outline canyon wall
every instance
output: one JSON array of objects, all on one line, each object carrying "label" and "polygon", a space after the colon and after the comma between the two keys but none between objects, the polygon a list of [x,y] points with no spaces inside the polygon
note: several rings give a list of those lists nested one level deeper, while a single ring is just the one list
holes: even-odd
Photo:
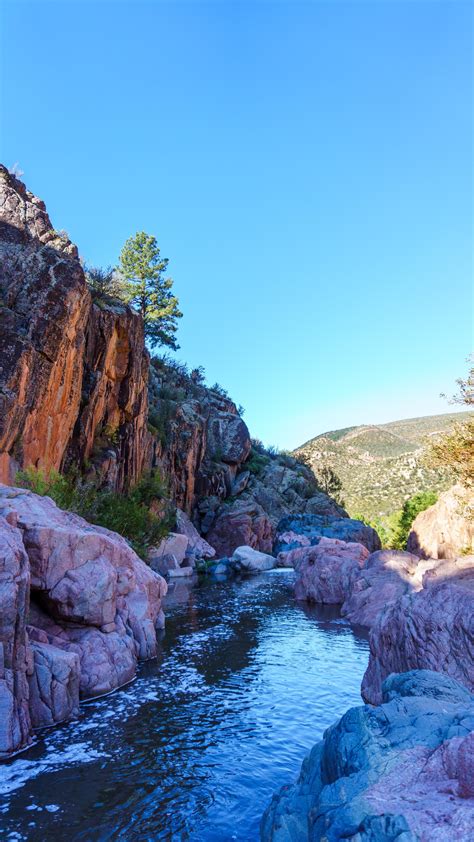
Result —
[{"label": "canyon wall", "polygon": [[221,555],[231,554],[240,543],[270,553],[280,520],[289,514],[306,513],[324,518],[347,517],[346,513],[317,488],[311,471],[289,455],[269,453],[252,444],[247,426],[235,404],[220,386],[205,387],[199,370],[189,373],[184,365],[149,355],[144,343],[144,328],[141,316],[121,301],[91,295],[77,249],[66,234],[53,228],[43,202],[26,189],[25,185],[0,165],[0,483],[13,484],[17,470],[29,467],[63,472],[73,468],[102,486],[122,493],[148,471],[159,468],[168,484],[170,497]]},{"label": "canyon wall", "polygon": [[0,482],[11,483],[17,470],[28,466],[59,471],[75,462],[81,467],[92,461],[106,484],[120,491],[139,477],[147,456],[148,356],[144,349],[143,324],[138,315],[126,306],[102,308],[92,302],[76,247],[65,233],[54,231],[43,202],[29,192],[21,182],[0,165]]}]

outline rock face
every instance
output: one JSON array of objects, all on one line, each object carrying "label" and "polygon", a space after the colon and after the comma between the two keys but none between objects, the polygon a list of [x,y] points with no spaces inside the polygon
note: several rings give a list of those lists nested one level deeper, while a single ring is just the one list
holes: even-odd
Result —
[{"label": "rock face", "polygon": [[83,379],[80,409],[65,460],[65,465],[89,462],[107,486],[120,491],[139,480],[150,459],[151,437],[147,429],[149,356],[144,347],[143,321],[139,315],[128,307],[110,304],[106,309],[93,304],[90,310],[86,330],[86,339],[83,360]]},{"label": "rock face", "polygon": [[370,634],[370,653],[369,664],[362,683],[362,694],[364,699],[373,704],[379,704],[382,697],[382,683],[389,674],[417,669],[430,669],[442,672],[461,682],[470,689],[474,690],[474,567],[470,567],[463,576],[439,581],[428,574],[424,580],[425,587],[418,592],[406,594],[390,605],[379,614]]},{"label": "rock face", "polygon": [[178,533],[184,535],[188,540],[187,551],[199,558],[208,559],[213,558],[216,554],[215,549],[206,541],[201,537],[189,518],[185,513],[178,509],[176,515],[176,528]]},{"label": "rock face", "polygon": [[472,764],[474,741],[474,696],[450,677],[427,671],[415,671],[392,676],[384,682],[380,708],[366,706],[350,709],[337,723],[329,728],[304,762],[297,783],[283,788],[273,799],[261,820],[261,842],[313,842],[352,839],[358,842],[436,840],[440,842],[469,842],[472,838],[474,811]]},{"label": "rock face", "polygon": [[368,627],[372,626],[379,612],[405,594],[421,589],[425,572],[437,562],[433,559],[422,562],[419,557],[406,552],[390,550],[383,550],[371,554],[366,564],[352,584],[351,590],[347,595],[341,610],[342,615],[346,617],[351,623]]},{"label": "rock face", "polygon": [[426,558],[452,559],[466,551],[474,552],[474,492],[457,485],[442,494],[434,505],[419,514],[414,521],[408,540],[407,549],[411,552]]},{"label": "rock face", "polygon": [[265,553],[271,553],[273,544],[273,526],[268,516],[259,504],[251,500],[237,500],[230,504],[225,504],[217,510],[213,524],[206,536],[207,541],[215,548],[217,557],[230,556],[236,548],[245,545]]},{"label": "rock face", "polygon": [[159,465],[169,480],[171,495],[178,507],[189,516],[193,515],[198,526],[201,522],[196,510],[198,501],[204,498],[215,497],[217,504],[231,493],[232,486],[251,449],[250,434],[235,405],[227,396],[196,381],[184,369],[167,364],[158,358],[153,358],[150,371],[149,390],[151,427],[160,437],[154,444],[152,460],[154,464]]},{"label": "rock face", "polygon": [[29,598],[29,587],[30,579],[28,558],[23,545],[21,533],[16,527],[16,516],[9,512],[7,517],[0,516],[0,758],[23,746],[28,738],[30,727],[28,704],[28,685],[27,674],[30,658],[27,645],[26,626]]},{"label": "rock face", "polygon": [[288,541],[288,533],[294,533],[307,538],[312,545],[317,544],[321,537],[332,538],[351,543],[359,543],[363,545],[371,552],[381,549],[380,539],[376,531],[362,522],[345,517],[304,513],[306,514],[291,515],[284,518],[278,523],[275,545],[275,553],[296,548],[302,539],[297,539],[292,543]]},{"label": "rock face", "polygon": [[54,231],[43,203],[0,165],[0,352],[0,482],[12,483],[16,469],[32,465],[39,468],[61,470],[73,462],[80,466],[87,460],[105,484],[120,491],[136,480],[149,460],[150,438],[146,428],[148,407],[148,356],[144,348],[143,325],[139,316],[127,307],[101,307],[92,304],[76,248],[65,235]]},{"label": "rock face", "polygon": [[7,756],[27,744],[31,729],[63,720],[76,712],[79,700],[108,692],[134,678],[137,661],[156,655],[156,629],[162,625],[161,600],[166,591],[166,582],[139,559],[123,538],[101,527],[93,526],[74,514],[60,511],[51,500],[21,489],[0,486],[0,539],[2,570],[0,597],[0,649],[1,653],[0,708],[2,712],[0,734],[0,756]]},{"label": "rock face", "polygon": [[86,326],[91,302],[76,249],[66,237],[61,237],[53,230],[43,203],[25,189],[24,185],[0,166],[0,258],[2,267],[0,285],[2,305],[0,315],[0,481],[9,482],[16,467],[30,464],[59,470],[78,415],[81,397]]},{"label": "rock face", "polygon": [[334,539],[326,538],[321,538],[319,544],[315,546],[294,550],[286,554],[290,559],[290,564],[297,569],[297,578],[295,584],[295,593],[296,599],[310,602],[328,604],[342,604],[352,589],[353,584],[367,560],[369,553],[365,547],[357,543],[348,543]]}]

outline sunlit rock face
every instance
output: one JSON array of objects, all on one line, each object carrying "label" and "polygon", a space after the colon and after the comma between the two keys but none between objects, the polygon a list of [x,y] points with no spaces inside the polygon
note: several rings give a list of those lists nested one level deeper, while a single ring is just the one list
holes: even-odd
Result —
[{"label": "sunlit rock face", "polygon": [[143,321],[130,308],[123,306],[100,307],[92,303],[76,248],[66,236],[54,231],[43,203],[0,165],[0,298],[0,482],[11,483],[18,468],[32,465],[39,468],[61,470],[75,464],[93,463],[93,468],[103,483],[120,491],[138,479],[150,459],[151,441],[146,427],[148,408],[148,355],[144,348]]},{"label": "sunlit rock face", "polygon": [[156,629],[162,627],[161,601],[167,587],[164,579],[142,562],[122,537],[108,530],[90,524],[78,516],[58,509],[51,500],[20,489],[0,485],[0,538],[2,573],[0,592],[0,650],[3,658],[0,679],[0,709],[4,714],[0,731],[0,756],[7,756],[27,744],[33,728],[54,724],[77,713],[79,699],[102,695],[128,682],[134,677],[138,660],[156,656]]},{"label": "sunlit rock face", "polygon": [[422,839],[449,842],[454,839],[468,842],[472,837],[474,809],[473,769],[474,727],[474,697],[466,688],[447,676],[426,670],[418,670],[388,677],[383,684],[380,707],[363,706],[349,709],[340,720],[326,731],[323,738],[304,761],[297,783],[284,787],[273,798],[261,821],[261,842],[314,842],[353,839],[362,842],[396,839],[411,842]]},{"label": "sunlit rock face", "polygon": [[342,614],[353,624],[369,627],[373,625],[380,611],[384,609],[405,594],[421,589],[424,575],[431,567],[437,564],[436,560],[430,559],[423,561],[419,557],[407,552],[392,550],[381,550],[370,555],[366,564],[352,584],[351,588],[342,607]]},{"label": "sunlit rock face", "polygon": [[437,502],[417,516],[412,526],[407,545],[408,550],[419,555],[424,558],[452,559],[464,552],[474,552],[474,490],[464,488],[460,485],[456,485],[445,493],[441,494]]},{"label": "sunlit rock face", "polygon": [[2,303],[0,316],[0,480],[10,482],[16,466],[31,465],[59,469],[78,414],[81,397],[86,326],[91,303],[76,248],[67,237],[62,238],[53,230],[44,205],[4,168],[0,166],[0,258],[1,264],[0,287]]}]

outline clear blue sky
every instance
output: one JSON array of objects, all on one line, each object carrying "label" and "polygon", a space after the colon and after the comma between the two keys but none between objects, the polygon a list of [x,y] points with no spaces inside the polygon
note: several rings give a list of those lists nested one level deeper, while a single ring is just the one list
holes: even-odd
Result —
[{"label": "clear blue sky", "polygon": [[401,0],[397,2],[191,2],[29,2],[3,0],[2,53],[1,158],[9,166],[19,161],[27,186],[45,200],[56,228],[66,228],[87,262],[100,266],[116,262],[124,239],[141,228],[157,235],[185,315],[179,328],[180,357],[192,366],[204,364],[210,382],[219,381],[245,409],[251,432],[268,443],[291,448],[323,430],[450,410],[439,397],[466,368],[464,361],[472,344],[472,4]]}]

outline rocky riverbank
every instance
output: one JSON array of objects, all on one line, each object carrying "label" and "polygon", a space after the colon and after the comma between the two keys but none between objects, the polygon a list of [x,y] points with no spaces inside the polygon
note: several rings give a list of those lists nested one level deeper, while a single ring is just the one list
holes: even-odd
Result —
[{"label": "rocky riverbank", "polygon": [[315,842],[351,839],[365,842],[434,840],[446,842],[471,839],[474,816],[474,696],[459,683],[442,674],[428,671],[414,671],[389,677],[384,681],[380,706],[352,707],[339,721],[329,728],[304,762],[297,784],[284,787],[267,808],[261,824],[261,839],[267,842]]},{"label": "rocky riverbank", "polygon": [[[280,563],[290,563],[297,570],[296,599],[312,603],[341,605],[341,614],[356,626],[370,627],[370,661],[362,682],[362,697],[371,704],[351,710],[326,733],[304,762],[297,784],[283,788],[274,798],[261,821],[262,842],[315,842],[322,839],[393,840],[470,840],[474,818],[473,759],[474,735],[474,555],[465,555],[451,559],[387,550],[370,553],[362,544],[322,537],[315,546],[304,546],[280,553]],[[447,534],[452,522],[458,535],[470,534],[467,522],[459,527],[460,513],[452,511],[445,527],[440,521],[445,500],[428,510],[418,530],[427,522],[433,535]],[[464,505],[472,505],[471,493],[445,494],[445,499],[462,498]],[[444,549],[457,545],[455,537],[443,542]]]}]

